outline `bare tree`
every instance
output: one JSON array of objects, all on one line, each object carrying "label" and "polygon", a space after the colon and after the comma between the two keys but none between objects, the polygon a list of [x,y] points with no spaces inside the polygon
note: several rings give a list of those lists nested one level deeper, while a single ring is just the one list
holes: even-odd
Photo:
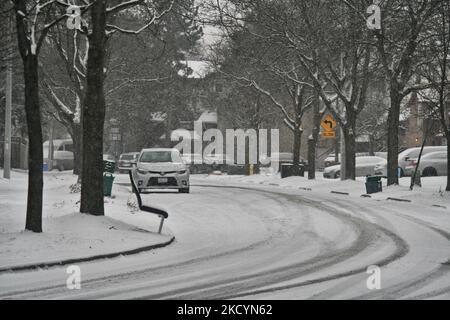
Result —
[{"label": "bare tree", "polygon": [[[42,232],[42,202],[43,176],[42,172],[43,160],[41,116],[41,110],[39,100],[38,56],[43,43],[50,29],[66,17],[64,9],[69,5],[63,1],[48,1],[44,2],[38,1],[16,0],[12,0],[13,5],[16,18],[16,29],[19,51],[22,59],[24,70],[25,98],[25,107],[29,141],[29,151],[28,166],[29,170],[27,208],[26,229],[35,232]],[[56,18],[51,13],[55,11],[59,13]]]},{"label": "bare tree", "polygon": [[425,104],[431,119],[436,119],[440,125],[441,131],[446,138],[447,142],[447,184],[446,191],[450,191],[450,74],[449,70],[450,64],[450,3],[442,1],[439,6],[439,14],[435,17],[431,34],[435,36],[430,38],[427,48],[426,55],[432,59],[428,63],[421,66],[419,73],[421,77],[426,79],[431,85],[429,89],[418,92]]},{"label": "bare tree", "polygon": [[[355,179],[356,129],[357,118],[365,106],[373,58],[370,46],[364,42],[367,36],[367,31],[355,22],[354,13],[350,10],[335,3],[314,3],[298,2],[296,8],[305,22],[308,33],[304,34],[304,27],[298,28],[295,24],[284,29],[284,38],[289,46],[295,50],[299,62],[307,71],[319,96],[327,108],[334,116],[340,125],[343,134],[345,151],[342,179]],[[332,11],[325,17],[324,13],[326,9]]]},{"label": "bare tree", "polygon": [[[425,62],[422,56],[418,53],[429,36],[426,31],[432,18],[436,13],[442,0],[423,0],[417,1],[387,0],[382,2],[382,13],[381,29],[373,31],[375,39],[373,43],[377,50],[389,88],[390,100],[390,106],[388,114],[388,185],[398,184],[398,160],[399,142],[398,133],[401,105],[404,98],[414,91],[426,88],[430,84],[416,84],[414,77],[416,70]],[[358,14],[361,25],[366,25],[365,9],[360,7],[361,0],[340,0]]]},{"label": "bare tree", "polygon": [[62,25],[58,25],[49,33],[47,43],[43,49],[45,53],[42,57],[40,66],[40,70],[42,77],[41,85],[45,100],[49,102],[55,112],[52,113],[56,120],[65,126],[72,138],[74,146],[74,173],[81,178],[82,142],[82,131],[81,126],[82,118],[81,107],[83,100],[86,84],[86,74],[88,47],[87,37],[77,30],[70,30]]},{"label": "bare tree", "polygon": [[[88,37],[89,45],[86,73],[86,92],[83,105],[82,116],[83,137],[81,199],[80,212],[95,215],[104,215],[103,186],[103,129],[105,117],[105,94],[104,90],[107,44],[108,39],[116,32],[136,35],[159,22],[163,16],[172,10],[175,0],[156,2],[149,2],[137,0],[115,2],[109,7],[106,0],[98,0],[90,3],[90,26],[83,28]],[[115,15],[133,9],[147,17],[147,21],[141,26],[135,29],[122,27],[111,21]]]}]

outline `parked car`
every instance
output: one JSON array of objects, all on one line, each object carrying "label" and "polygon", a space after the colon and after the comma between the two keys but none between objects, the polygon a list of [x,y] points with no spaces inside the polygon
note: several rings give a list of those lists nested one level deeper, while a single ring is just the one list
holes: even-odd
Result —
[{"label": "parked car", "polygon": [[119,158],[118,167],[120,173],[127,172],[133,168],[137,163],[138,157],[140,153],[138,152],[131,152],[133,153],[129,153],[121,154]]},{"label": "parked car", "polygon": [[341,154],[338,155],[338,161],[336,161],[336,157],[335,153],[332,153],[328,155],[328,156],[324,161],[324,167],[328,167],[339,164],[341,160]]},{"label": "parked car", "polygon": [[[382,163],[386,163],[386,160],[383,158],[375,156],[363,156],[361,157],[356,157],[355,166],[355,174],[357,177],[362,176],[374,175],[374,169],[376,165]],[[340,177],[341,173],[341,165],[336,165],[325,168],[323,175],[325,179],[326,178],[336,179]]]},{"label": "parked car", "polygon": [[[339,164],[341,163],[341,153],[339,153],[338,157],[338,161],[336,161],[335,153],[332,153],[328,155],[328,156],[324,161],[324,167],[327,167]],[[386,158],[387,156],[387,153],[383,152],[376,152],[372,155],[374,156],[376,156],[387,159]],[[355,154],[356,157],[371,156],[371,154],[368,152],[359,152]]]},{"label": "parked car", "polygon": [[[56,168],[60,171],[69,170],[73,170],[74,166],[74,155],[73,150],[74,152],[73,141],[70,139],[65,139],[63,140],[53,140],[53,161],[51,165],[52,168]],[[49,145],[50,147],[49,141],[45,141],[43,145],[44,164],[50,165],[49,156]]]},{"label": "parked car", "polygon": [[[423,177],[434,176],[447,176],[447,151],[441,151],[439,152],[435,152],[429,153],[422,157],[419,165],[418,169]],[[417,160],[414,160],[411,165],[407,167],[408,172],[414,173],[416,169],[417,165]]]},{"label": "parked car", "polygon": [[158,149],[146,149],[142,150],[139,156],[136,168],[132,170],[135,181],[139,192],[148,189],[178,189],[179,192],[184,193],[190,193],[190,184],[189,180],[190,174],[186,165],[183,161],[178,150],[174,149]]},{"label": "parked car", "polygon": [[[419,147],[407,149],[401,152],[398,156],[398,164],[400,172],[400,177],[407,176],[411,176],[413,172],[412,169],[412,165],[413,161],[417,161],[420,154],[421,148]],[[447,146],[425,146],[422,155],[425,155],[434,152],[447,151]],[[375,167],[375,175],[387,176],[387,163],[385,164],[380,164]]]}]

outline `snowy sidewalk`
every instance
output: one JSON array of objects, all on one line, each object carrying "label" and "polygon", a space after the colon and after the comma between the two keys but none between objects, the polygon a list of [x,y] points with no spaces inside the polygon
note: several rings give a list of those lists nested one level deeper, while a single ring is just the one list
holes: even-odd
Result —
[{"label": "snowy sidewalk", "polygon": [[130,254],[149,250],[170,244],[175,239],[167,229],[163,229],[163,235],[156,234],[159,223],[158,217],[139,212],[126,204],[134,202],[133,195],[129,193],[128,189],[114,184],[113,191],[114,199],[105,198],[105,207],[106,217],[95,217],[78,213],[79,207],[79,193],[71,193],[70,186],[75,183],[76,177],[69,173],[50,172],[44,174],[44,195],[43,226],[44,232],[40,234],[24,231],[26,206],[27,173],[13,172],[11,181],[0,178],[0,272],[10,269],[20,269],[24,267],[39,266],[43,267],[112,257],[124,254]]},{"label": "snowy sidewalk", "polygon": [[[201,181],[206,181],[228,183],[257,184],[257,185],[277,187],[288,189],[297,189],[305,191],[324,193],[329,193],[334,192],[346,194],[352,197],[360,197],[366,194],[365,181],[365,177],[358,177],[355,182],[350,180],[344,181],[337,179],[324,179],[321,172],[316,172],[316,180],[308,180],[307,177],[292,177],[281,179],[279,175],[265,174],[264,173],[252,176],[238,176],[216,175],[203,176]],[[392,198],[420,204],[422,206],[435,207],[437,206],[443,209],[450,209],[450,192],[445,192],[446,184],[446,177],[432,177],[422,178],[422,188],[416,186],[412,192],[409,188],[411,177],[400,178],[400,185],[387,187],[387,181],[383,178],[383,192],[370,195],[373,200],[385,200]]]}]

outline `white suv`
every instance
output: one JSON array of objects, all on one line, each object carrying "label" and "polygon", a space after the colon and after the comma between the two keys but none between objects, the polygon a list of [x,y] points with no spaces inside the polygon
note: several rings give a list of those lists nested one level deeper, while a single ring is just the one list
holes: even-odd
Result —
[{"label": "white suv", "polygon": [[178,189],[179,192],[184,193],[190,193],[190,187],[189,178],[190,174],[189,171],[182,159],[178,150],[174,149],[144,149],[140,153],[136,167],[133,171],[133,177],[138,188],[139,192],[150,189]]}]

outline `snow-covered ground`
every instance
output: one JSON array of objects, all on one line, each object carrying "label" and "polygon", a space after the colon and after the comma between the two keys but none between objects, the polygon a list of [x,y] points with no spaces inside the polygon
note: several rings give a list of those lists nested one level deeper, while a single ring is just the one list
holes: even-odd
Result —
[{"label": "snow-covered ground", "polygon": [[[256,184],[268,186],[274,186],[289,189],[296,189],[324,193],[337,192],[348,193],[352,197],[360,197],[366,194],[365,181],[365,177],[359,177],[354,181],[342,181],[338,179],[324,179],[321,172],[317,172],[316,176],[316,180],[309,180],[304,177],[292,177],[281,179],[279,174],[275,175],[267,173],[263,173],[259,175],[249,176],[207,175],[205,179],[218,182],[233,182],[249,184]],[[450,192],[445,192],[446,186],[446,177],[430,177],[422,178],[422,187],[414,186],[413,191],[410,190],[411,177],[405,177],[400,179],[400,184],[397,186],[387,186],[387,180],[383,178],[383,192],[370,195],[371,198],[377,200],[385,200],[388,198],[393,198],[407,200],[424,205],[432,206],[434,205],[447,207],[450,211]]]},{"label": "snow-covered ground", "polygon": [[44,181],[43,234],[38,234],[24,231],[26,210],[27,173],[13,171],[11,180],[0,179],[0,269],[19,266],[60,261],[70,259],[82,258],[137,249],[169,241],[171,237],[169,230],[165,229],[163,235],[156,234],[160,219],[137,212],[133,206],[128,206],[127,203],[133,204],[135,201],[125,188],[114,187],[115,199],[105,198],[106,217],[95,217],[79,213],[79,203],[80,193],[71,193],[71,185],[75,184],[76,178],[70,172],[61,173],[57,172],[45,173]]},{"label": "snow-covered ground", "polygon": [[[408,180],[404,179],[401,186],[390,188],[370,198],[361,198],[365,192],[364,179],[354,182],[318,179],[311,182],[304,178],[281,179],[276,176],[259,175],[250,177],[234,176],[197,175],[191,177],[191,194],[164,192],[143,195],[143,202],[165,208],[170,214],[164,233],[175,234],[177,241],[170,246],[147,253],[80,264],[82,272],[82,290],[67,290],[65,269],[56,267],[32,272],[0,273],[0,298],[67,298],[71,299],[134,298],[159,299],[178,298],[323,299],[365,298],[370,299],[433,298],[450,299],[450,215],[448,194],[438,192],[446,187],[444,178],[423,179],[424,188],[408,192]],[[118,175],[114,187],[115,199],[109,199],[106,205],[108,216],[155,232],[159,219],[132,213],[126,204],[131,194],[127,175]],[[366,288],[367,266],[376,265],[381,268],[382,289],[373,291]],[[48,206],[48,199],[57,196],[71,181],[71,175],[54,173],[54,180],[68,179],[46,196],[47,212],[53,212]],[[388,197],[408,198],[412,203],[386,201]],[[331,193],[331,191],[348,192],[349,196]],[[71,202],[68,195],[66,206]],[[54,217],[59,217],[55,208]]]}]

